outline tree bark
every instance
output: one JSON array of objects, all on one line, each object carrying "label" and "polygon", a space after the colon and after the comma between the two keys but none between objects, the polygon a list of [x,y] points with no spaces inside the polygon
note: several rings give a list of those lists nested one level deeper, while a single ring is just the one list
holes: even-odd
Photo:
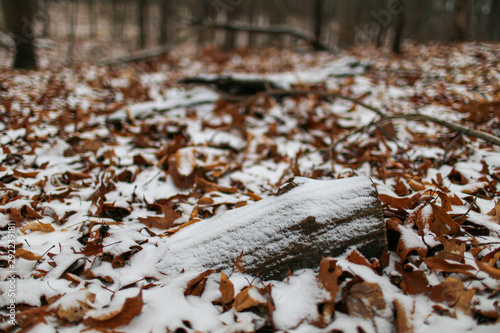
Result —
[{"label": "tree bark", "polygon": [[491,4],[490,13],[489,11],[488,19],[487,32],[488,36],[488,40],[493,41],[499,41],[500,39],[500,0],[493,0]]},{"label": "tree bark", "polygon": [[76,34],[77,24],[79,5],[78,1],[74,1],[69,3],[70,9],[70,16],[69,21],[70,31],[69,36],[66,62],[68,66],[72,66],[74,63],[74,52],[76,41]]},{"label": "tree bark", "polygon": [[355,42],[356,32],[356,15],[358,4],[358,0],[354,0],[344,1],[342,0],[338,2],[338,10],[340,18],[339,23],[340,27],[339,28],[338,47],[345,49],[349,48],[353,46]]},{"label": "tree bark", "polygon": [[170,23],[168,19],[170,8],[169,10],[171,0],[161,0],[160,3],[160,20],[159,24],[160,28],[160,32],[158,41],[160,45],[163,45],[167,44],[168,40],[168,24]]},{"label": "tree bark", "polygon": [[242,251],[245,262],[245,272],[257,275],[265,279],[283,279],[290,270],[309,268],[316,268],[323,257],[340,255],[350,248],[355,247],[368,258],[380,257],[387,245],[386,231],[382,208],[376,188],[368,177],[359,177],[337,180],[315,180],[299,177],[295,177],[280,188],[277,194],[246,206],[229,211],[218,217],[196,223],[181,230],[169,237],[161,247],[165,252],[158,268],[162,273],[173,274],[183,271],[190,272],[213,269],[229,272],[235,260]]},{"label": "tree bark", "polygon": [[[287,27],[277,26],[260,27],[253,26],[249,26],[237,24],[233,24],[221,23],[223,24],[200,21],[196,21],[191,24],[195,25],[204,26],[216,29],[224,29],[230,31],[242,31],[252,33],[256,33],[276,35],[289,35],[296,38],[307,41],[309,43],[313,45],[314,41],[313,37],[299,31],[294,30]],[[320,49],[326,51],[336,54],[339,52],[336,48],[320,43],[319,44]]]},{"label": "tree bark", "polygon": [[46,38],[49,36],[50,28],[50,0],[44,0],[43,3],[43,19],[42,26],[43,26],[42,31],[42,35],[45,39]]},{"label": "tree bark", "polygon": [[[237,32],[236,30],[226,30],[225,32],[225,36],[222,48],[222,50],[227,51],[232,51],[234,50],[236,46]],[[229,24],[234,24],[234,22],[238,19],[239,15],[240,7],[241,5],[237,6],[235,6],[228,9],[226,13],[227,17],[226,18],[226,23]]]},{"label": "tree bark", "polygon": [[468,0],[456,0],[453,15],[452,25],[451,30],[452,28],[451,37],[452,41],[463,41],[467,40],[468,18],[468,10],[467,6]]},{"label": "tree bark", "polygon": [[113,21],[112,34],[113,38],[121,38],[123,35],[123,21],[125,20],[124,5],[122,0],[112,0],[112,9]]},{"label": "tree bark", "polygon": [[89,36],[94,39],[97,35],[97,16],[95,0],[87,0],[87,9],[89,20]]},{"label": "tree bark", "polygon": [[404,0],[401,0],[400,4],[400,8],[398,9],[398,13],[396,14],[394,32],[394,36],[392,46],[392,52],[396,54],[400,54],[401,52],[401,45],[403,33],[404,23],[405,18],[404,11],[405,7]]},{"label": "tree bark", "polygon": [[18,0],[14,1],[10,0],[3,0],[1,1],[4,18],[7,27],[15,43],[16,48],[14,60],[12,67],[20,69],[36,69],[37,65],[37,59],[34,47],[35,32],[34,31],[34,17],[36,10],[36,2],[31,0]]},{"label": "tree bark", "polygon": [[[212,3],[210,0],[200,0],[199,11],[195,14],[197,19],[204,20],[210,17],[212,17],[211,13]],[[213,43],[214,37],[213,30],[204,28],[200,28],[198,32],[198,40],[197,42],[200,47],[207,43]]]},{"label": "tree bark", "polygon": [[323,15],[323,1],[321,0],[315,0],[314,3],[314,41],[313,45],[315,50],[317,51],[321,50],[321,39],[322,35]]},{"label": "tree bark", "polygon": [[147,18],[148,0],[137,0],[138,6],[138,28],[139,32],[138,37],[138,44],[140,48],[144,48],[146,45],[147,31],[146,26]]}]

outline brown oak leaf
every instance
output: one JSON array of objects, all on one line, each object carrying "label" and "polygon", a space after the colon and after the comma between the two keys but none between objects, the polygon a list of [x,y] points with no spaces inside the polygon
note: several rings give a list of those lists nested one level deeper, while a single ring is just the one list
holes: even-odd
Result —
[{"label": "brown oak leaf", "polygon": [[206,281],[207,280],[209,275],[210,275],[217,272],[216,271],[212,269],[210,269],[200,274],[188,282],[187,286],[184,292],[184,296],[190,295],[197,296],[201,296],[204,290]]},{"label": "brown oak leaf", "polygon": [[120,309],[107,312],[98,316],[92,317],[93,316],[88,317],[83,320],[83,324],[91,328],[98,328],[113,329],[117,327],[129,324],[133,319],[135,317],[141,313],[143,307],[142,288],[138,295],[133,297],[127,298],[124,302]]},{"label": "brown oak leaf", "polygon": [[350,290],[345,300],[349,315],[360,317],[367,319],[373,318],[378,313],[386,308],[386,304],[384,300],[382,291],[378,283],[362,282],[354,285]]},{"label": "brown oak leaf", "polygon": [[150,228],[153,227],[161,229],[166,229],[173,225],[176,220],[182,216],[179,212],[175,211],[170,205],[166,204],[160,206],[164,216],[150,216],[145,218],[139,217],[139,222],[140,222],[146,225]]}]

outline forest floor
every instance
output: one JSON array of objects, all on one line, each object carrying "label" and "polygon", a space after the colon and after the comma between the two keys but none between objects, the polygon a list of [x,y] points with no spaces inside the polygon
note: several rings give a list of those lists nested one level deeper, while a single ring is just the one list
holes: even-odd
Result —
[{"label": "forest floor", "polygon": [[[228,55],[211,46],[199,52],[178,50],[167,56],[115,67],[79,63],[73,68],[50,66],[31,72],[0,69],[0,274],[0,331],[61,332],[89,331],[110,332],[271,332],[408,332],[451,331],[498,332],[500,325],[500,44],[471,44],[451,45],[408,45],[400,57],[363,46],[341,56],[269,49],[256,53],[243,50]],[[165,275],[157,265],[166,252],[164,242],[182,228],[184,233],[211,218],[273,195],[288,178],[299,176],[320,179],[340,179],[358,175],[371,177],[383,203],[389,247],[381,258],[365,258],[352,248],[340,257],[325,259],[318,268],[291,272],[284,281],[264,281],[243,271],[244,256],[237,259],[233,273],[189,272]],[[230,74],[242,79],[259,77],[302,93],[278,99],[264,93],[228,103],[213,87],[179,84],[178,79],[204,74]],[[8,314],[15,307],[15,322]]]}]

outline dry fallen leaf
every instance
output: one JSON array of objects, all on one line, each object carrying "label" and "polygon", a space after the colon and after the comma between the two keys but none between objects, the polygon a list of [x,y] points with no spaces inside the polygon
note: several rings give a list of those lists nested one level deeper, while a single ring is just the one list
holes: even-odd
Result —
[{"label": "dry fallen leaf", "polygon": [[349,315],[369,319],[374,317],[386,308],[386,304],[383,298],[383,293],[378,283],[362,282],[354,285],[350,290],[345,300]]},{"label": "dry fallen leaf", "polygon": [[434,217],[430,224],[430,230],[438,236],[448,234],[446,235],[451,235],[456,234],[460,232],[460,227],[455,220],[452,219],[444,209],[440,207],[433,204],[429,204],[431,205]]},{"label": "dry fallen leaf", "polygon": [[234,263],[233,268],[231,275],[236,274],[234,273],[239,273],[243,274],[244,272],[245,266],[245,262],[243,250],[241,253],[236,259]]},{"label": "dry fallen leaf", "polygon": [[54,227],[49,223],[35,222],[30,222],[30,223],[20,229],[22,233],[26,233],[26,231],[31,230],[32,232],[39,231],[47,233],[55,231]]},{"label": "dry fallen leaf", "polygon": [[36,255],[31,252],[26,250],[22,248],[18,248],[16,251],[15,256],[17,258],[22,258],[26,260],[35,261],[41,260],[42,256]]},{"label": "dry fallen leaf", "polygon": [[411,213],[405,222],[405,225],[415,225],[418,229],[418,234],[421,236],[425,234],[425,229],[427,229],[434,218],[433,212],[430,207],[425,204],[419,206],[413,211]]},{"label": "dry fallen leaf", "polygon": [[236,311],[240,312],[247,309],[257,306],[266,304],[266,301],[262,298],[264,297],[260,294],[260,290],[256,287],[251,285],[242,290],[242,291],[238,293],[234,299],[233,307]]},{"label": "dry fallen leaf", "polygon": [[221,278],[220,285],[219,289],[221,293],[221,297],[223,304],[227,304],[233,301],[234,297],[234,287],[233,283],[232,283],[224,272],[221,271]]},{"label": "dry fallen leaf", "polygon": [[185,296],[190,295],[197,296],[201,296],[204,290],[206,281],[209,275],[210,275],[217,272],[216,271],[212,269],[210,269],[200,274],[196,277],[189,281],[185,290],[184,293]]},{"label": "dry fallen leaf", "polygon": [[498,223],[500,223],[500,201],[497,201],[493,209],[487,213],[491,218],[492,220]]},{"label": "dry fallen leaf", "polygon": [[456,263],[450,263],[443,258],[435,257],[429,257],[424,260],[425,264],[432,270],[439,272],[458,273],[466,275],[470,277],[475,277],[476,270],[473,266],[464,264]]},{"label": "dry fallen leaf", "polygon": [[467,315],[472,316],[471,304],[471,298],[475,295],[476,291],[473,289],[466,289],[462,281],[451,277],[447,277],[445,281],[442,282],[438,285],[433,287],[431,292],[429,296],[433,301],[438,302],[445,302],[451,307],[462,312]]},{"label": "dry fallen leaf", "polygon": [[441,243],[444,247],[444,250],[437,252],[436,256],[444,259],[456,261],[462,263],[464,262],[464,255],[466,248],[466,243],[455,239],[448,239],[442,235],[439,239]]},{"label": "dry fallen leaf", "polygon": [[[74,295],[70,295],[72,301],[69,305],[67,301],[63,302],[59,301],[57,305],[57,316],[70,322],[80,322],[88,311],[93,308],[92,303],[94,302],[96,295],[92,293],[87,290],[82,290],[77,292],[76,299]],[[62,297],[63,301],[66,295]]]},{"label": "dry fallen leaf", "polygon": [[396,325],[396,332],[399,333],[413,333],[413,326],[410,317],[402,303],[397,299],[393,299],[393,305],[396,311],[395,310],[396,319],[395,317]]},{"label": "dry fallen leaf", "polygon": [[401,289],[410,295],[413,295],[425,293],[425,294],[429,292],[429,287],[427,278],[424,272],[419,270],[415,270],[411,272],[406,272],[398,262],[395,266],[397,271],[402,275],[403,279],[400,285]]},{"label": "dry fallen leaf", "polygon": [[156,216],[150,216],[145,218],[139,217],[138,221],[146,225],[151,228],[153,227],[161,229],[166,229],[173,225],[176,220],[182,216],[181,214],[176,211],[168,204],[163,204],[165,205],[160,205],[162,212],[164,216],[160,217]]},{"label": "dry fallen leaf", "polygon": [[27,328],[32,327],[40,323],[46,323],[46,318],[54,313],[55,309],[52,309],[50,305],[40,307],[26,310],[16,313],[16,320],[19,325],[23,328]]},{"label": "dry fallen leaf", "polygon": [[224,193],[233,194],[237,192],[238,191],[236,188],[232,187],[226,187],[218,185],[202,178],[197,176],[195,176],[195,183],[198,189],[199,189],[207,193],[210,192],[218,191]]},{"label": "dry fallen leaf", "polygon": [[421,193],[417,193],[410,197],[398,197],[398,198],[383,194],[379,194],[379,197],[382,202],[383,203],[389,206],[403,211],[411,208],[417,203],[421,196]]},{"label": "dry fallen leaf", "polygon": [[320,263],[320,267],[317,279],[320,284],[324,289],[330,293],[330,301],[334,302],[336,296],[340,289],[338,285],[338,279],[343,272],[340,266],[336,265],[336,261],[328,258],[323,258]]},{"label": "dry fallen leaf", "polygon": [[127,298],[124,302],[122,306],[119,310],[110,311],[95,317],[90,316],[83,320],[83,324],[91,328],[113,329],[117,327],[126,325],[130,323],[132,319],[141,313],[143,307],[142,288],[138,295],[134,297]]},{"label": "dry fallen leaf", "polygon": [[476,260],[476,263],[478,267],[481,271],[485,272],[490,276],[498,280],[500,280],[500,269],[495,268],[483,263],[480,261]]},{"label": "dry fallen leaf", "polygon": [[346,260],[355,264],[367,266],[368,267],[375,271],[370,263],[358,250],[354,249],[353,249],[350,254],[346,257]]}]

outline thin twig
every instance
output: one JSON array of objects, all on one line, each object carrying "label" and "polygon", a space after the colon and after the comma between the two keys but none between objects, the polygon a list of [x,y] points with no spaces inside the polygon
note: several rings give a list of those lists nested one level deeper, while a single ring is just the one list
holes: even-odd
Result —
[{"label": "thin twig", "polygon": [[378,109],[356,99],[342,95],[323,91],[305,90],[280,90],[273,90],[265,91],[248,98],[242,98],[238,96],[233,97],[233,101],[246,104],[255,100],[259,97],[266,96],[291,96],[313,94],[325,98],[338,98],[352,102],[369,110],[386,119],[403,119],[415,121],[428,121],[461,133],[468,136],[478,138],[496,146],[500,146],[500,138],[496,136],[458,124],[423,114],[418,113],[408,114],[395,114],[389,115]]}]

